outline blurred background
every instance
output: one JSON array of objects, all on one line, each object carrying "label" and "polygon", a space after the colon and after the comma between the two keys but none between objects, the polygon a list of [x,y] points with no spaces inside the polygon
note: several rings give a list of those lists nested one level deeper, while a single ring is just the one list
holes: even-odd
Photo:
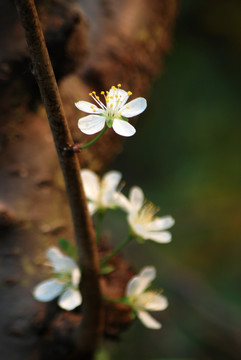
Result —
[{"label": "blurred background", "polygon": [[[171,214],[177,222],[172,230],[173,240],[169,245],[159,245],[149,241],[143,245],[131,244],[124,256],[132,260],[137,272],[144,266],[152,264],[157,267],[158,277],[152,287],[162,288],[169,301],[169,310],[153,314],[164,325],[160,331],[147,330],[137,320],[128,331],[120,336],[118,344],[106,340],[106,349],[102,355],[103,359],[175,360],[193,359],[222,360],[241,359],[241,240],[241,126],[240,115],[241,75],[241,0],[195,0],[186,0],[182,2],[177,22],[172,50],[166,60],[164,72],[153,88],[148,103],[148,107],[138,124],[136,136],[126,141],[123,151],[111,167],[121,171],[126,182],[124,191],[127,195],[130,186],[137,185],[142,187],[147,198],[160,207],[160,215]],[[120,234],[117,215],[112,214],[114,227]]]}]

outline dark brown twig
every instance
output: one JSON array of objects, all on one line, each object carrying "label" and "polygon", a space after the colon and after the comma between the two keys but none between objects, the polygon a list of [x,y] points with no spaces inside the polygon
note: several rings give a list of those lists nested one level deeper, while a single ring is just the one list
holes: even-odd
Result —
[{"label": "dark brown twig", "polygon": [[[65,180],[66,189],[71,209],[74,228],[79,258],[82,270],[83,315],[83,321],[80,330],[80,338],[77,339],[78,346],[81,354],[88,354],[93,354],[101,331],[101,300],[100,289],[98,279],[98,258],[97,249],[95,243],[95,235],[91,219],[88,210],[82,183],[80,176],[80,168],[77,156],[74,152],[71,156],[65,156],[63,149],[73,142],[65,116],[59,92],[46,46],[36,8],[33,0],[14,0],[25,32],[34,71],[45,107],[58,155],[59,160]],[[91,355],[87,356],[91,359]]]}]

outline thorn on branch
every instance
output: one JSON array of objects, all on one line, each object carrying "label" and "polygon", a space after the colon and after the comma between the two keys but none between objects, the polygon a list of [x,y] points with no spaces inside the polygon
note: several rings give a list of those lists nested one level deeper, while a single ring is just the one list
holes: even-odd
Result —
[{"label": "thorn on branch", "polygon": [[73,155],[75,153],[79,153],[81,150],[80,145],[78,142],[77,144],[69,145],[63,149],[63,155],[68,156]]}]

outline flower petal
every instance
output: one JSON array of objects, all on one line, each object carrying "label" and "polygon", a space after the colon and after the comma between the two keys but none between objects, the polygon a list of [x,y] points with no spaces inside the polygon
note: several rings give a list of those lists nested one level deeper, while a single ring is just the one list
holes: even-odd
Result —
[{"label": "flower petal", "polygon": [[65,256],[63,254],[58,248],[54,247],[50,247],[46,252],[46,256],[49,260],[53,266],[54,268],[55,266],[55,264],[59,263],[60,259],[61,259]]},{"label": "flower petal", "polygon": [[131,204],[129,200],[126,197],[126,196],[119,192],[116,192],[114,195],[115,202],[117,206],[128,213],[132,210]]},{"label": "flower petal", "polygon": [[140,210],[143,205],[144,199],[144,194],[141,188],[136,186],[135,186],[131,188],[130,192],[129,197],[131,204],[133,210],[137,212]]},{"label": "flower petal", "polygon": [[114,131],[118,134],[122,136],[129,137],[134,135],[136,131],[134,127],[129,123],[127,121],[118,119],[114,119],[112,127],[113,127]]},{"label": "flower petal", "polygon": [[99,108],[95,105],[89,102],[85,101],[79,101],[75,103],[75,106],[80,110],[84,112],[92,114],[94,113],[99,114],[104,112],[104,110]]},{"label": "flower petal", "polygon": [[122,175],[120,172],[116,171],[108,171],[103,177],[101,182],[102,200],[103,205],[107,207],[115,205],[115,200],[114,195],[116,191],[116,189],[121,179]]},{"label": "flower petal", "polygon": [[124,105],[120,110],[122,116],[127,117],[127,118],[135,116],[141,113],[146,109],[147,105],[146,99],[141,97],[140,97],[138,98],[137,98]]},{"label": "flower petal", "polygon": [[88,200],[93,200],[91,201],[97,202],[99,198],[100,188],[100,180],[98,176],[92,171],[88,169],[84,169],[81,171],[81,175],[83,183],[86,196]]},{"label": "flower petal", "polygon": [[78,120],[78,126],[81,131],[85,134],[90,135],[94,134],[100,131],[104,128],[105,124],[105,119],[107,119],[103,116],[97,115],[88,115]]},{"label": "flower petal", "polygon": [[151,281],[156,277],[156,271],[154,267],[150,266],[148,267],[143,268],[143,270],[138,274],[140,275],[135,276],[128,282],[127,287],[126,294],[127,296],[138,295],[144,292],[146,288],[150,285]]},{"label": "flower petal", "polygon": [[82,303],[82,297],[79,291],[71,288],[68,288],[61,296],[58,301],[58,305],[62,308],[69,311],[72,310],[78,306]]},{"label": "flower petal", "polygon": [[143,324],[148,328],[155,329],[159,329],[161,328],[161,324],[156,320],[148,313],[144,311],[138,311],[137,314],[138,317]]},{"label": "flower petal", "polygon": [[61,294],[62,291],[64,287],[64,283],[56,280],[58,279],[51,279],[42,282],[35,287],[33,291],[33,296],[38,300],[43,302],[47,302],[52,300]]},{"label": "flower petal", "polygon": [[77,287],[79,284],[81,277],[81,273],[79,268],[77,266],[74,270],[73,268],[72,275],[72,283],[74,287]]},{"label": "flower petal", "polygon": [[103,177],[101,182],[102,190],[104,190],[111,191],[111,192],[115,191],[121,179],[122,175],[120,172],[116,171],[108,171]]},{"label": "flower petal", "polygon": [[167,299],[163,295],[150,291],[146,291],[138,296],[137,301],[136,303],[138,307],[143,308],[146,310],[155,311],[160,311],[164,310],[168,307],[168,303]]},{"label": "flower petal", "polygon": [[88,204],[88,209],[89,211],[91,216],[97,211],[98,207],[98,205],[94,203],[89,201]]},{"label": "flower petal", "polygon": [[148,231],[158,231],[167,229],[174,225],[175,221],[174,220],[171,216],[167,216],[163,217],[156,217],[154,221],[148,223],[146,227]]},{"label": "flower petal", "polygon": [[[109,91],[108,96],[110,99],[109,101],[113,103],[113,106],[116,106],[116,101],[118,101],[118,108],[119,108],[123,107],[126,102],[127,101],[129,97],[128,92],[127,92],[124,90],[119,88],[115,90],[116,89],[111,88]],[[113,100],[110,98],[113,97]],[[117,98],[116,96],[117,94]]]},{"label": "flower petal", "polygon": [[163,231],[159,232],[145,232],[147,233],[143,234],[143,238],[147,239],[152,240],[158,243],[169,243],[171,240],[171,233],[167,231]]}]

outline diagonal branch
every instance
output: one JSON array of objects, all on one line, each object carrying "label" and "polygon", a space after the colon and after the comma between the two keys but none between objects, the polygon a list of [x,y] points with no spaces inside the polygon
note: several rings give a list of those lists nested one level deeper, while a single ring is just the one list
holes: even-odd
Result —
[{"label": "diagonal branch", "polygon": [[58,155],[59,160],[65,180],[66,189],[70,205],[79,257],[83,275],[82,284],[82,291],[84,300],[83,305],[83,318],[78,345],[82,353],[93,353],[99,338],[101,330],[101,300],[100,289],[98,279],[98,257],[93,226],[88,210],[82,183],[80,176],[80,168],[77,156],[74,154],[67,156],[63,151],[64,148],[73,142],[65,116],[60,96],[45,42],[35,5],[33,0],[15,0],[15,2],[25,33],[33,66],[33,71],[37,81],[45,107]]}]

